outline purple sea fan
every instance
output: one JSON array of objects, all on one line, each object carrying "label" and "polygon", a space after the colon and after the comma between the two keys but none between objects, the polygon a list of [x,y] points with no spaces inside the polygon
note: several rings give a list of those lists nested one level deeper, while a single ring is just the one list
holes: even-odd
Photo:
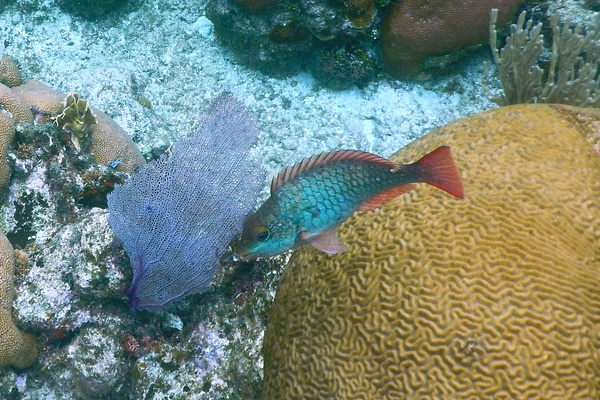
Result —
[{"label": "purple sea fan", "polygon": [[248,152],[260,134],[253,118],[231,94],[223,93],[214,102],[195,132],[173,144],[171,156],[164,155],[135,174],[122,186],[118,186],[108,197],[109,223],[115,234],[122,242],[130,258],[133,271],[133,281],[127,292],[132,307],[136,309],[156,309],[187,295],[204,292],[210,287],[215,273],[220,266],[219,259],[232,239],[240,233],[245,218],[255,205],[257,195],[264,182],[265,173],[257,161],[252,159]]}]

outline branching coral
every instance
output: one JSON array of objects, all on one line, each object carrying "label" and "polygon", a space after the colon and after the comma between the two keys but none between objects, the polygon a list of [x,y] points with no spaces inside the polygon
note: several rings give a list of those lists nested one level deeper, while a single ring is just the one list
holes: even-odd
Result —
[{"label": "branching coral", "polygon": [[543,44],[542,23],[532,26],[532,20],[525,21],[525,12],[521,13],[516,24],[511,25],[511,33],[504,48],[498,51],[496,29],[497,10],[492,10],[490,24],[490,42],[495,62],[499,70],[499,76],[504,92],[502,104],[535,103],[559,103],[580,106],[600,107],[600,16],[596,17],[594,26],[583,36],[581,27],[577,25],[571,30],[569,20],[564,21],[563,28],[559,28],[558,15],[554,14],[550,20],[553,36],[552,53],[547,77],[544,81],[544,70],[537,64],[544,50]]}]

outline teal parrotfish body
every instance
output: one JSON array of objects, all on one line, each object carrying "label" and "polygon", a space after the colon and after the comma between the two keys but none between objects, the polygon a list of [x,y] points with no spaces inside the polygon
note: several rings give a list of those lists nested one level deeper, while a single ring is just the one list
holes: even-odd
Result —
[{"label": "teal parrotfish body", "polygon": [[423,182],[437,187],[458,198],[464,198],[462,183],[448,146],[441,146],[412,164],[398,165],[386,159],[370,153],[353,150],[343,150],[324,153],[308,158],[295,165],[283,169],[273,180],[271,186],[271,195],[258,210],[247,218],[236,251],[244,260],[277,255],[300,245],[309,244],[324,252],[332,254],[342,252],[345,248],[336,234],[336,227],[346,220],[354,211],[368,211],[379,207],[396,197],[413,189],[412,183]]}]

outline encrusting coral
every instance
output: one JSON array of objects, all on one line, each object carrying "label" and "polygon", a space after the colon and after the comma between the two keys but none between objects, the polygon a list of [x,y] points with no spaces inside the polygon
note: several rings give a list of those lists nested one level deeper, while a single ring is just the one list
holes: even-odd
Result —
[{"label": "encrusting coral", "polygon": [[338,399],[465,398],[523,399],[527,398],[588,399],[600,397],[600,287],[597,282],[600,275],[600,158],[597,150],[600,143],[600,110],[541,104],[504,107],[456,121],[421,138],[391,157],[397,163],[411,162],[440,145],[450,145],[465,185],[465,199],[460,201],[424,185],[373,212],[355,215],[340,227],[340,237],[349,250],[333,257],[305,247],[294,254],[284,273],[272,309],[264,341],[264,399],[334,398]]},{"label": "encrusting coral", "polygon": [[34,363],[37,352],[36,341],[32,335],[21,332],[14,324],[11,313],[14,294],[13,279],[15,265],[13,248],[3,232],[0,231],[0,368],[7,366],[13,366],[19,368],[25,368]]},{"label": "encrusting coral", "polygon": [[384,65],[387,71],[395,77],[400,78],[405,77],[417,71],[423,59],[430,56],[447,54],[468,46],[484,42],[488,37],[488,24],[490,11],[493,7],[499,9],[499,23],[506,23],[510,21],[524,0],[516,0],[501,1],[497,0],[453,0],[444,2],[424,0],[405,0],[396,3],[388,12],[382,23],[382,36]]}]

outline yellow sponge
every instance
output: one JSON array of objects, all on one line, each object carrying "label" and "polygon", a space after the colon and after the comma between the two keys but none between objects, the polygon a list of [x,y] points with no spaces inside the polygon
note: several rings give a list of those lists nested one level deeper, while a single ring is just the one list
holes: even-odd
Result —
[{"label": "yellow sponge", "polygon": [[459,120],[420,139],[395,154],[391,160],[402,163],[412,162],[439,146],[450,145],[465,185],[465,201],[458,200],[426,184],[371,213],[356,214],[340,227],[340,237],[349,250],[333,257],[305,247],[294,254],[281,280],[265,336],[264,349],[265,375],[263,399],[402,399],[407,398],[464,399],[523,399],[527,398],[580,399],[600,398],[600,158],[594,148],[600,141],[600,111],[550,105],[518,105],[498,109]]}]

